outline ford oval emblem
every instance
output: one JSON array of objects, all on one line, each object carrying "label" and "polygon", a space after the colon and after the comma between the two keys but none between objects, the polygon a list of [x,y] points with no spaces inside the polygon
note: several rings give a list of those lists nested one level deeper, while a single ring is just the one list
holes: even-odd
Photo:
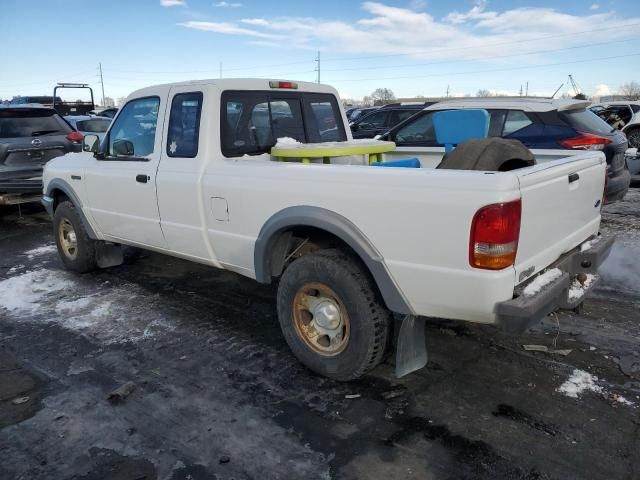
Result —
[{"label": "ford oval emblem", "polygon": [[42,141],[38,138],[34,138],[31,142],[32,145],[36,146],[40,146],[42,143]]}]

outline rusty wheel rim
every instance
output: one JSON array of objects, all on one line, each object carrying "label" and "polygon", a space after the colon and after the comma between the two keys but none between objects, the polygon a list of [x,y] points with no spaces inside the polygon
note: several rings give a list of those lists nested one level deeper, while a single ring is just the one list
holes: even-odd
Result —
[{"label": "rusty wheel rim", "polygon": [[324,356],[334,356],[344,351],[349,341],[350,335],[350,321],[343,303],[332,289],[321,283],[309,283],[302,286],[295,295],[293,302],[293,319],[296,332],[308,347],[317,353]]},{"label": "rusty wheel rim", "polygon": [[73,261],[77,256],[78,251],[77,246],[77,239],[75,231],[71,223],[68,219],[64,218],[59,222],[58,232],[59,244],[64,255]]}]

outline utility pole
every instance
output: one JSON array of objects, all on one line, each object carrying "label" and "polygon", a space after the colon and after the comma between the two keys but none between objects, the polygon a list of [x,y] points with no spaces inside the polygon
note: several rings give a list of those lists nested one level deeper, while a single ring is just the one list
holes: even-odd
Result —
[{"label": "utility pole", "polygon": [[446,93],[446,98],[450,97],[449,96],[450,86],[448,83]]},{"label": "utility pole", "polygon": [[523,94],[523,88],[522,84],[521,84],[519,92],[519,96],[522,96]]},{"label": "utility pole", "polygon": [[101,62],[99,62],[99,69],[101,86],[102,94],[102,106],[106,108],[105,101],[104,86],[102,69],[101,64]]},{"label": "utility pole", "polygon": [[318,51],[317,54],[315,61],[317,64],[317,66],[315,70],[317,73],[317,83],[320,83],[321,81],[321,68],[320,51]]},{"label": "utility pole", "polygon": [[526,85],[525,96],[528,96],[528,82],[527,80]]}]

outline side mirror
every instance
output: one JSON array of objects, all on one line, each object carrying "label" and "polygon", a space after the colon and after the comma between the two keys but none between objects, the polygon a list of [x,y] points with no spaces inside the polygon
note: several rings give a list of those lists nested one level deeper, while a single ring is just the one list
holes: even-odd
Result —
[{"label": "side mirror", "polygon": [[118,140],[113,143],[113,151],[114,155],[119,156],[133,156],[135,152],[134,151],[134,146],[132,142],[128,140]]},{"label": "side mirror", "polygon": [[83,139],[82,144],[82,152],[89,152],[96,153],[98,149],[99,139],[98,135],[92,134],[86,134]]}]

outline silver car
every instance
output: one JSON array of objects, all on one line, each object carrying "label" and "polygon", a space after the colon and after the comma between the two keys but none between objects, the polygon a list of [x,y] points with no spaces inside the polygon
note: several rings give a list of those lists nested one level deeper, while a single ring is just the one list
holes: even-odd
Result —
[{"label": "silver car", "polygon": [[78,131],[84,135],[89,133],[98,135],[99,139],[102,140],[106,131],[107,131],[112,120],[112,118],[97,116],[80,115],[76,116],[65,116],[64,118]]}]

